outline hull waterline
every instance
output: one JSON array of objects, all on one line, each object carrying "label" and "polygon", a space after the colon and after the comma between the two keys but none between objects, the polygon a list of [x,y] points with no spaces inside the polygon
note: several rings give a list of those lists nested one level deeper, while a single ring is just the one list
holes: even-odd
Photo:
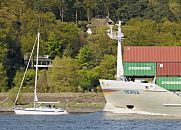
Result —
[{"label": "hull waterline", "polygon": [[18,108],[14,108],[14,110],[15,114],[20,115],[60,115],[67,114],[69,113],[65,110],[59,109],[53,109],[45,108],[47,109],[35,108],[23,108],[25,109]]}]

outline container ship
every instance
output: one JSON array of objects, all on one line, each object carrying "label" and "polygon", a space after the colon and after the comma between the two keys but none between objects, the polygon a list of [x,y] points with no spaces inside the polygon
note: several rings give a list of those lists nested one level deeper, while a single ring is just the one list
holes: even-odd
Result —
[{"label": "container ship", "polygon": [[177,92],[181,90],[181,46],[128,46],[124,47],[124,56],[122,60],[122,53],[121,40],[124,36],[121,30],[121,22],[119,22],[118,27],[118,32],[112,32],[112,27],[108,34],[111,39],[118,39],[117,64],[117,71],[116,80],[110,80],[100,79],[100,84],[102,89],[104,93],[105,98],[108,104],[110,104],[117,108],[129,109],[136,112],[140,111],[145,112],[175,116],[181,117],[181,96]]}]

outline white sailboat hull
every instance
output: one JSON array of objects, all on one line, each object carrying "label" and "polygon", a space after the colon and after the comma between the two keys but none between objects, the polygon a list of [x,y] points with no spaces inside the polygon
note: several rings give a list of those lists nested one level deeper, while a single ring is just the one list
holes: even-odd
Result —
[{"label": "white sailboat hull", "polygon": [[178,95],[174,93],[164,89],[156,85],[157,84],[143,83],[131,82],[112,80],[100,80],[100,82],[106,101],[112,105],[117,108],[131,109],[133,111],[142,111],[152,113],[162,114],[166,115],[177,116],[181,117],[181,96]]},{"label": "white sailboat hull", "polygon": [[68,112],[67,111],[62,109],[48,108],[14,108],[14,110],[15,114],[20,115],[57,115],[68,114]]}]

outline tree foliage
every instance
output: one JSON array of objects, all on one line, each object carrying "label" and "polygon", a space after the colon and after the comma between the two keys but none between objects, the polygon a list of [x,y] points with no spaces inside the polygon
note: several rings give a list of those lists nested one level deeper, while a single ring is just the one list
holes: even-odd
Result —
[{"label": "tree foliage", "polygon": [[[33,69],[29,69],[31,70],[28,70],[25,76],[22,86],[22,92],[33,92],[34,90],[35,72]],[[18,88],[20,87],[23,77],[24,73],[24,71],[20,70],[22,71],[17,71],[16,76],[15,76],[13,84],[14,84],[14,88]],[[19,89],[15,89],[17,90]]]},{"label": "tree foliage", "polygon": [[90,48],[88,46],[84,46],[80,49],[79,53],[76,58],[77,58],[77,62],[81,65],[80,66],[84,67],[83,66],[89,67],[87,66],[91,65],[92,56]]},{"label": "tree foliage", "polygon": [[61,42],[59,41],[54,33],[50,33],[48,39],[47,44],[48,48],[47,52],[48,50],[48,53],[51,58],[55,58],[56,55],[61,55]]},{"label": "tree foliage", "polygon": [[[123,45],[170,45],[181,45],[181,4],[180,0],[100,0],[0,0],[0,72],[1,76],[0,81],[0,91],[6,91],[11,88],[17,86],[18,82],[16,78],[20,78],[24,65],[23,61],[24,55],[29,55],[33,46],[38,31],[41,33],[40,38],[40,55],[49,55],[54,62],[55,66],[47,71],[45,70],[40,73],[39,78],[39,82],[43,82],[43,79],[50,78],[50,82],[45,83],[39,91],[41,92],[68,91],[78,91],[80,87],[83,90],[87,90],[98,85],[98,78],[106,78],[110,79],[114,78],[115,72],[114,56],[117,54],[116,49],[117,45],[116,41],[110,39],[107,35],[107,26],[98,27],[92,30],[94,32],[91,36],[86,34],[86,26],[92,18],[104,18],[107,16],[115,22],[119,20],[123,20],[123,30],[125,37],[123,41]],[[25,83],[24,90],[26,88],[32,90],[33,82],[33,78]],[[79,76],[81,80],[77,80]],[[59,68],[55,67],[62,66]]]},{"label": "tree foliage", "polygon": [[166,45],[180,45],[181,40],[180,37],[180,33],[181,29],[180,22],[172,22],[168,20],[164,20],[164,18],[161,23],[156,23],[155,21],[149,20],[145,20],[141,21],[137,19],[131,19],[123,28],[124,33],[125,31],[125,37],[124,44],[127,45]]},{"label": "tree foliage", "polygon": [[107,54],[114,54],[115,56],[116,52],[116,41],[110,39],[107,34],[107,30],[106,29],[108,28],[103,27],[99,27],[95,30],[96,32],[96,33],[87,37],[87,43],[89,46],[89,47],[91,50],[92,55],[93,59],[93,63],[96,65],[98,65],[100,62],[103,56]]},{"label": "tree foliage", "polygon": [[61,60],[59,57],[55,57],[54,62],[53,60],[52,69],[51,67],[48,71],[48,85],[50,89],[50,92],[69,92],[73,91],[74,92],[78,91],[79,79],[78,70],[78,66],[74,59],[73,59],[69,57],[63,57]]},{"label": "tree foliage", "polygon": [[101,59],[100,65],[95,68],[96,70],[97,72],[98,70],[101,79],[114,79],[115,77],[116,72],[115,67],[116,69],[115,65],[116,67],[116,57],[112,55],[105,55],[102,60]]}]

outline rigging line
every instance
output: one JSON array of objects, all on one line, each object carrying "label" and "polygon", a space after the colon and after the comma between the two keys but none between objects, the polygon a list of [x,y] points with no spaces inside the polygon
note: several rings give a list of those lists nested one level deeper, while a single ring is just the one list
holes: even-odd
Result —
[{"label": "rigging line", "polygon": [[1,100],[0,104],[4,103],[9,97],[7,97],[2,101]]},{"label": "rigging line", "polygon": [[14,103],[14,107],[16,105],[19,95],[21,89],[24,81],[24,79],[26,75],[26,73],[28,69],[31,59],[31,57],[32,57],[35,46],[36,45],[37,37],[36,37],[33,48],[32,49],[32,53],[31,51],[30,57],[28,63],[26,67],[25,74],[24,72],[23,78],[20,85],[16,98]]},{"label": "rigging line", "polygon": [[70,104],[71,104],[79,98],[79,95],[77,95],[76,98],[66,105],[66,110],[69,111],[71,109],[69,108]]}]

